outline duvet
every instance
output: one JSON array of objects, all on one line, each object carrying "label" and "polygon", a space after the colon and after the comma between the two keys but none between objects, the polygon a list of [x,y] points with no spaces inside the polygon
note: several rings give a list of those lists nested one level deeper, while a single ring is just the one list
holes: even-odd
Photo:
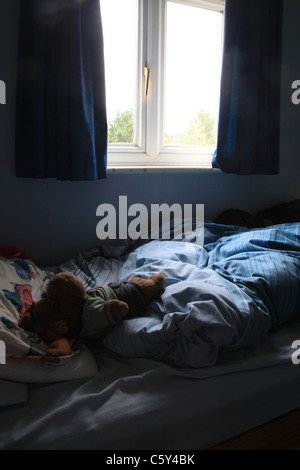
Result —
[{"label": "duvet", "polygon": [[[70,259],[59,268],[72,272],[82,280],[87,288],[118,280],[125,280],[134,276],[146,277],[158,273],[164,273],[167,279],[165,290],[160,298],[152,302],[139,318],[125,320],[119,324],[101,341],[101,345],[126,358],[142,357],[162,361],[176,367],[200,368],[214,365],[220,353],[244,348],[255,344],[271,330],[293,318],[300,318],[300,223],[278,225],[261,229],[249,229],[205,223],[204,238],[195,229],[194,238],[178,240],[152,240],[130,249],[109,247],[81,252],[77,259]],[[197,242],[204,239],[204,243]]]}]

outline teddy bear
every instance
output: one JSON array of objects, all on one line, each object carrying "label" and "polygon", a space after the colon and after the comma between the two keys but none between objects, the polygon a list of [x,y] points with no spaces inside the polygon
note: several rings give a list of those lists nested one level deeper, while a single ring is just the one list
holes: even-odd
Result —
[{"label": "teddy bear", "polygon": [[112,327],[126,317],[130,318],[139,315],[150,302],[159,296],[163,291],[166,278],[163,274],[156,274],[147,278],[135,277],[123,282],[115,282],[86,291],[85,287],[78,277],[68,272],[62,272],[55,275],[50,279],[46,296],[42,299],[30,305],[20,319],[19,326],[26,330],[34,329],[41,334],[45,342],[49,344],[50,355],[60,355],[64,350],[69,353],[66,342],[68,339],[79,338],[86,340],[98,339],[108,333]]}]

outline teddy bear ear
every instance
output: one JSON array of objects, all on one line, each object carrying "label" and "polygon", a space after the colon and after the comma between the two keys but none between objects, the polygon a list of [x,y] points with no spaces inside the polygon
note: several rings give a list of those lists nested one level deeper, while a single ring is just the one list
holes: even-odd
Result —
[{"label": "teddy bear ear", "polygon": [[32,321],[31,315],[29,312],[25,312],[20,319],[18,325],[23,329],[27,331],[31,329],[32,329],[33,322]]},{"label": "teddy bear ear", "polygon": [[32,329],[33,325],[32,314],[34,307],[36,303],[34,300],[26,309],[24,313],[20,319],[18,325],[22,328],[27,331],[31,329]]},{"label": "teddy bear ear", "polygon": [[25,312],[25,313],[29,313],[31,315],[35,306],[37,302],[33,301],[32,300],[31,304],[26,307]]}]

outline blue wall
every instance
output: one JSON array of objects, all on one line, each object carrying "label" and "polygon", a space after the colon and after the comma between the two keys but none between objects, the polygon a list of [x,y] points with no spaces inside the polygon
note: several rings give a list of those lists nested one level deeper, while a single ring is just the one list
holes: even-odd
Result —
[{"label": "blue wall", "polygon": [[14,175],[14,123],[18,6],[18,0],[2,0],[0,4],[0,80],[4,80],[7,87],[7,105],[0,105],[0,219],[1,223],[0,238],[0,245],[13,245],[30,253],[39,265],[50,265],[58,263],[76,254],[79,249],[96,246],[100,243],[96,236],[96,207],[105,202],[117,205],[119,195],[128,195],[128,205],[137,202],[150,206],[153,202],[205,204],[205,218],[213,218],[226,208],[236,207],[254,212],[271,204],[290,200],[300,197],[300,107],[291,104],[291,83],[300,77],[300,61],[299,57],[300,35],[297,22],[300,14],[300,2],[296,0],[285,0],[281,107],[281,170],[278,176],[261,176],[241,177],[214,172],[210,173],[174,173],[110,174],[107,180],[98,182],[60,182],[53,180],[41,180],[17,179]]}]

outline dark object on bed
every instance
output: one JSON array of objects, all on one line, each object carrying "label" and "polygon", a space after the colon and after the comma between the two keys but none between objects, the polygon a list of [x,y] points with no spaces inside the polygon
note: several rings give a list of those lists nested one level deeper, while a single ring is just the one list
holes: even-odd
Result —
[{"label": "dark object on bed", "polygon": [[239,226],[242,227],[251,228],[255,226],[255,219],[249,212],[239,209],[233,208],[227,210],[223,212],[216,218],[215,223],[225,225]]},{"label": "dark object on bed", "polygon": [[254,216],[250,213],[246,211],[234,208],[224,211],[216,218],[215,222],[219,224],[228,225],[235,225],[248,228],[263,227],[286,223],[295,223],[300,221],[300,199],[297,199],[290,202],[274,205],[259,212]]},{"label": "dark object on bed", "polygon": [[278,204],[266,209],[261,211],[256,215],[256,219],[260,227],[264,227],[272,225],[280,224],[285,223],[295,223],[300,221],[300,198],[295,200],[287,203]]}]

